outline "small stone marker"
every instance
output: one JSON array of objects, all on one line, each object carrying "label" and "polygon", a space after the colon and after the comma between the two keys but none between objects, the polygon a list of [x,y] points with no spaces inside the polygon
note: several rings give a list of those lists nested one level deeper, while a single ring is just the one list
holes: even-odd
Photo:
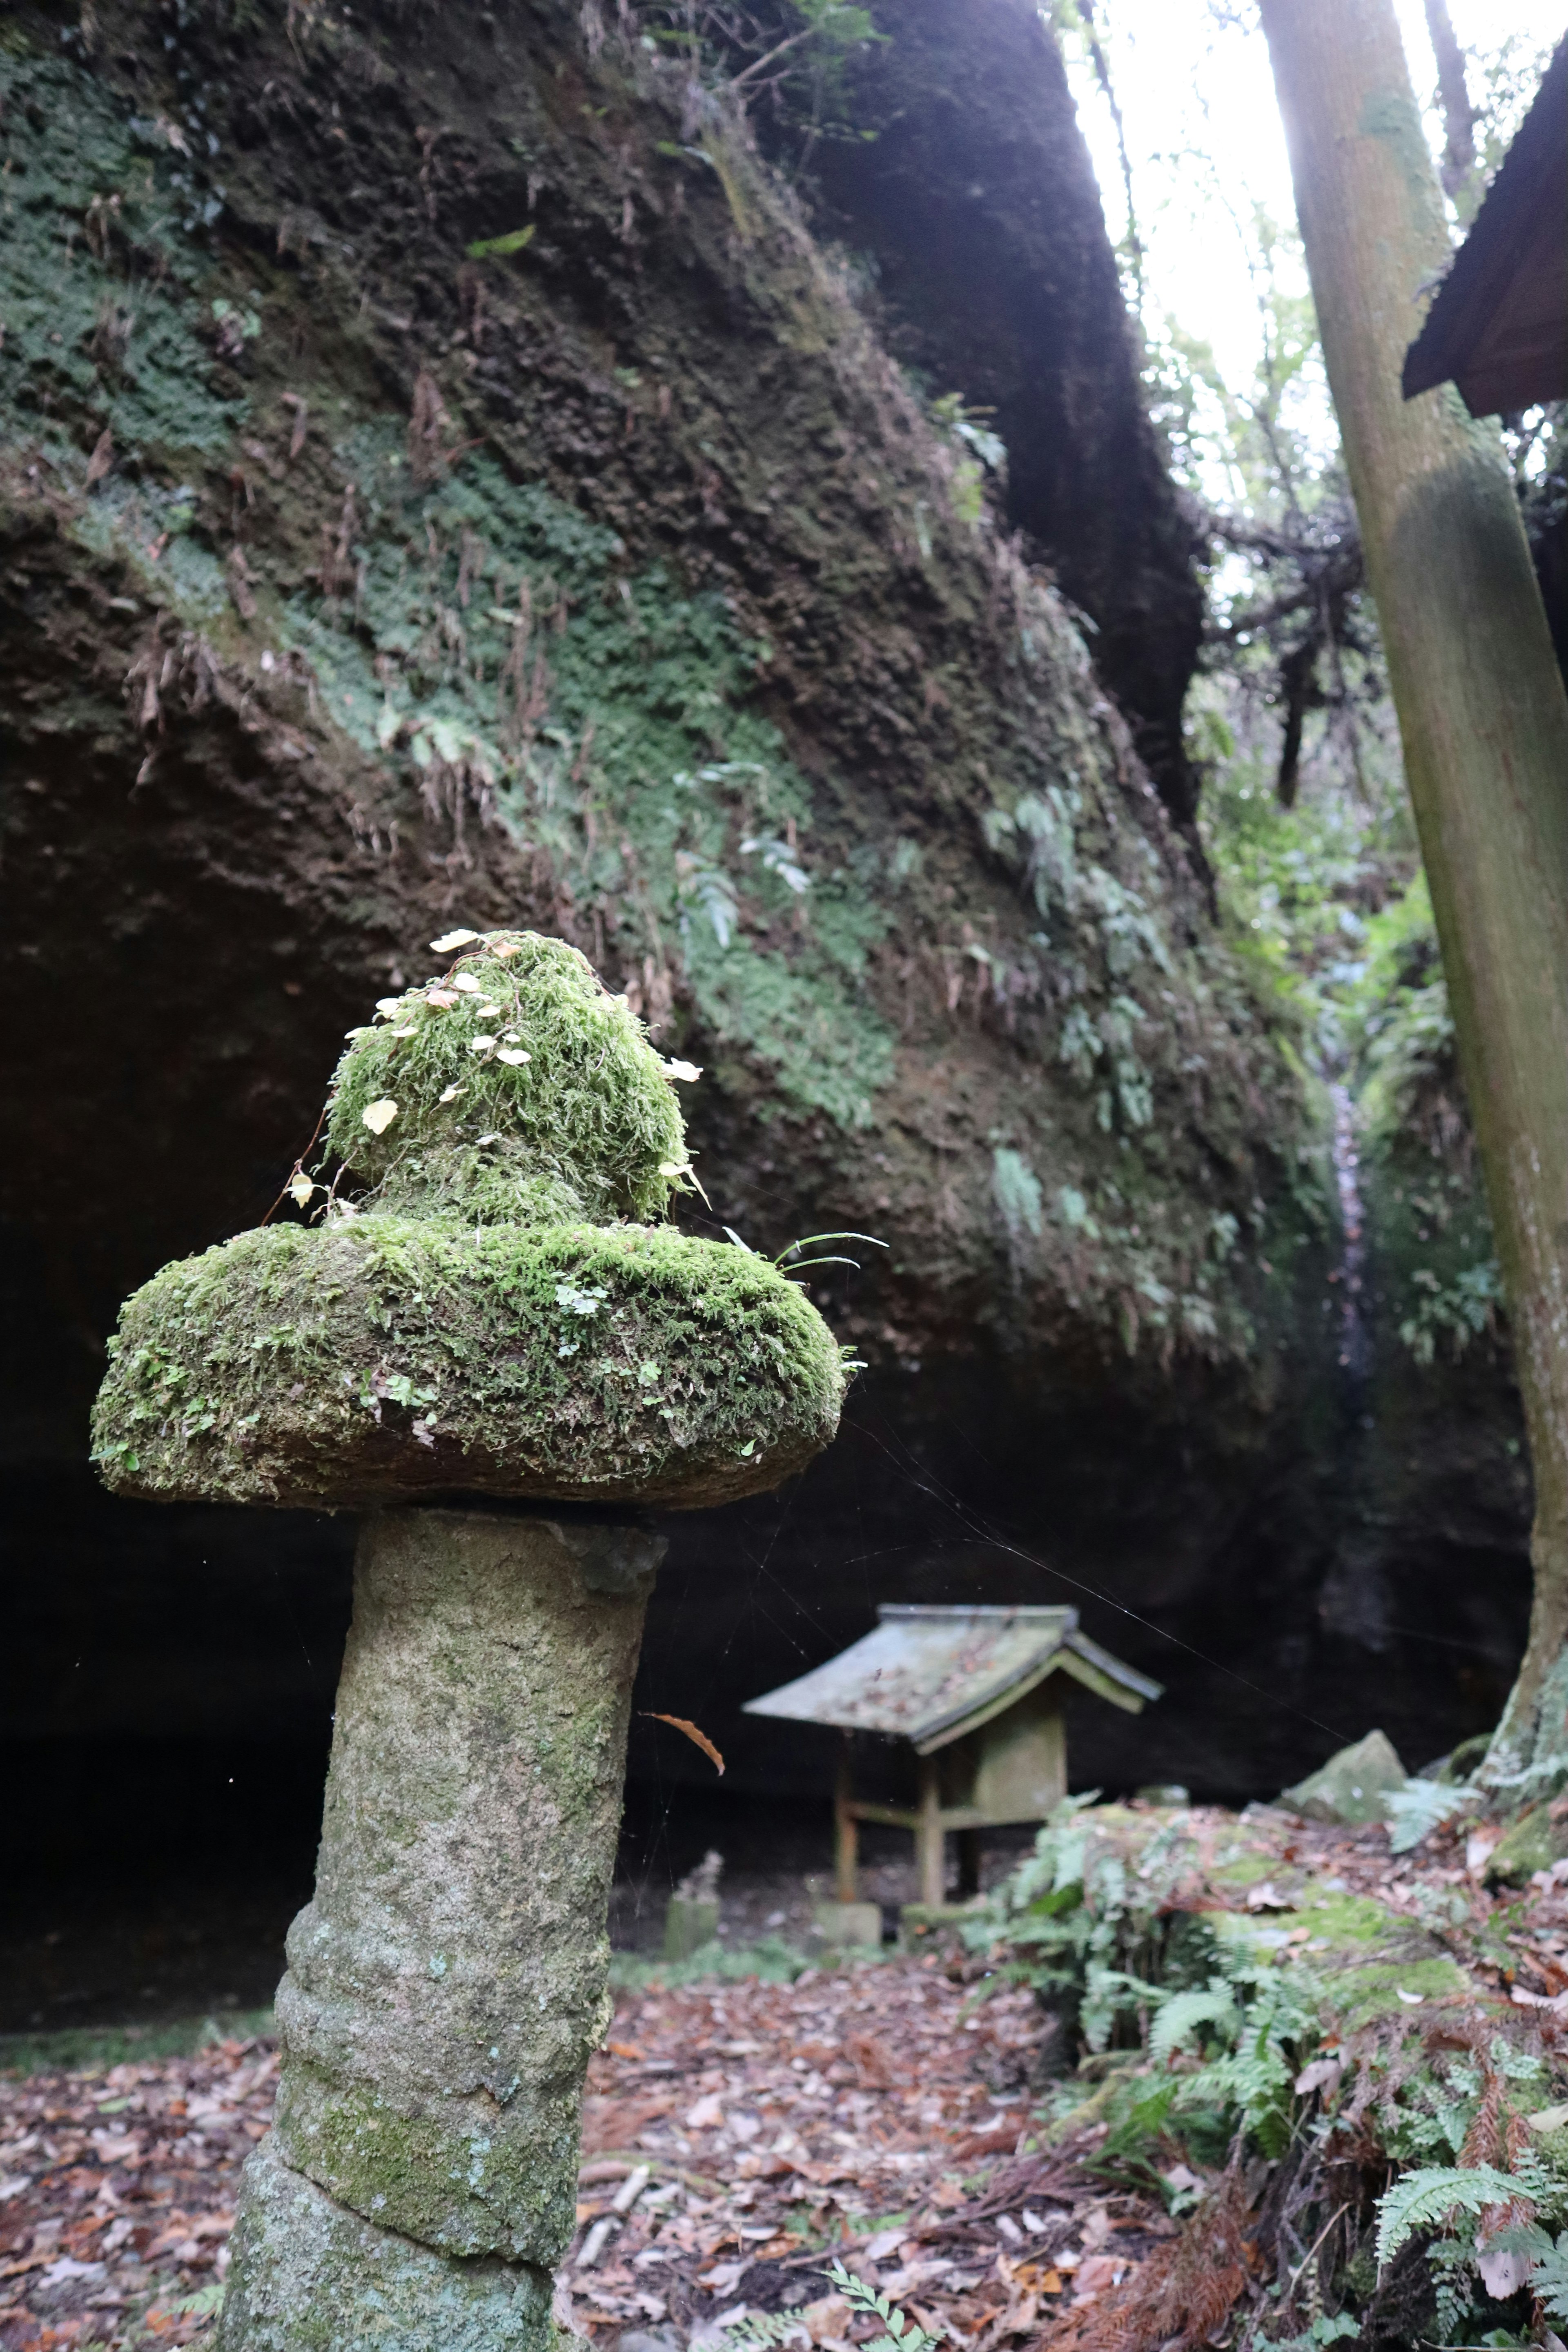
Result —
[{"label": "small stone marker", "polygon": [[669,1900],[665,1922],[664,1958],[674,1962],[685,1961],[719,1936],[721,1915],[719,1885],[722,1869],[722,1855],[710,1849],[700,1863],[676,1885]]},{"label": "small stone marker", "polygon": [[825,1946],[833,1949],[880,1948],[883,1938],[883,1924],[880,1905],[868,1901],[818,1900],[813,1906],[813,1923]]},{"label": "small stone marker", "polygon": [[442,980],[382,1001],[379,1022],[353,1032],[328,1103],[330,1145],[374,1190],[355,1209],[297,1173],[294,1199],[326,1202],[320,1223],[268,1225],[161,1272],[127,1303],[95,1415],[95,1459],[121,1494],[364,1510],[313,1899],[291,1927],[278,2011],[283,2061],[275,2129],[247,2163],[219,2338],[224,2352],[548,2352],[552,2275],[573,2231],[582,2078],[608,2020],[606,1904],[620,1811],[628,1709],[646,1601],[665,1541],[635,1515],[651,1502],[689,1507],[773,1487],[833,1437],[844,1385],[841,1352],[798,1286],[744,1248],[687,1238],[657,1221],[690,1175],[672,1077],[627,1008],[570,946],[525,933],[459,934],[437,944],[457,959]]}]

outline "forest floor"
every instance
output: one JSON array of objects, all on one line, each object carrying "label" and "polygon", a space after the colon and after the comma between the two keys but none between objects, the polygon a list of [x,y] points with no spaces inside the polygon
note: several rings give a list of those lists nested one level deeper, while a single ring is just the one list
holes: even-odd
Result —
[{"label": "forest floor", "polygon": [[[1207,2185],[1184,2167],[1136,2191],[1095,2168],[1104,2127],[1089,2122],[1043,2147],[1034,2137],[1036,2100],[1050,2073],[1067,2063],[1030,1993],[1007,1990],[976,2001],[981,1963],[933,1950],[808,1968],[789,1982],[751,1978],[670,1984],[653,1968],[626,1993],[588,2079],[577,2234],[560,2276],[558,2315],[607,2351],[636,2331],[670,2347],[722,2334],[744,2313],[792,2313],[825,2352],[843,2352],[881,2329],[859,2317],[826,2273],[837,2259],[952,2344],[985,2352],[1090,2343],[1096,2306],[1171,2263],[1177,2232],[1165,2207]],[[0,2347],[8,2352],[209,2343],[243,2159],[266,2129],[277,2078],[273,2044],[231,2039],[190,2056],[0,2079]],[[1485,1842],[1430,1839],[1416,1855],[1390,1856],[1386,1832],[1305,1829],[1276,1816],[1267,1829],[1294,1866],[1423,1920],[1465,1914],[1452,1946],[1481,1995],[1544,2013],[1568,2002],[1568,1914],[1557,1870],[1519,1893],[1490,1895],[1480,1883]],[[1193,1811],[1217,1831],[1236,1817]]]}]

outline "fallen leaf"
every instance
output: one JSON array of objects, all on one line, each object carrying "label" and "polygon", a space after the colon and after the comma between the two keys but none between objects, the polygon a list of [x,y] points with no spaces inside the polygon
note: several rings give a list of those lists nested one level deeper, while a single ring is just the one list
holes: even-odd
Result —
[{"label": "fallen leaf", "polygon": [[[433,951],[439,953],[454,952],[478,940],[480,935],[471,929],[459,928],[443,935],[430,942]],[[469,985],[478,985],[470,982]]]},{"label": "fallen leaf", "polygon": [[725,2120],[721,2100],[717,2094],[710,2094],[696,2102],[682,2118],[685,2127],[693,2130],[704,2130],[721,2127]]},{"label": "fallen leaf", "polygon": [[503,1047],[498,1051],[496,1058],[501,1062],[514,1066],[518,1066],[528,1064],[532,1056],[525,1050]]},{"label": "fallen leaf", "polygon": [[113,446],[111,432],[107,426],[96,441],[89,460],[86,477],[86,486],[89,488],[109,473],[113,461]]},{"label": "fallen leaf", "polygon": [[426,992],[426,1003],[438,1011],[448,1010],[458,1003],[458,995],[451,991],[432,989]]},{"label": "fallen leaf", "polygon": [[689,1719],[656,1711],[641,1710],[643,1714],[667,1724],[679,1730],[702,1750],[714,1764],[720,1776],[723,1775],[725,1768],[722,1755],[704,1732],[694,1723]]},{"label": "fallen leaf", "polygon": [[480,983],[470,972],[460,972],[454,976],[452,985],[454,989],[464,993],[479,995],[482,993]]},{"label": "fallen leaf", "polygon": [[1476,2259],[1476,2268],[1490,2297],[1495,2300],[1507,2300],[1528,2282],[1532,2267],[1531,2259],[1527,2253],[1502,2248],[1489,2248],[1479,2252]]},{"label": "fallen leaf", "polygon": [[394,1098],[382,1098],[367,1106],[362,1113],[362,1123],[373,1133],[379,1136],[390,1126],[398,1115],[398,1105]]}]

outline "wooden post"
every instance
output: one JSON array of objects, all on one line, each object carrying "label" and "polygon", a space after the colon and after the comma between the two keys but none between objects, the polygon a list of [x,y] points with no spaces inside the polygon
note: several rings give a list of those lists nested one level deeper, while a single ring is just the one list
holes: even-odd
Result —
[{"label": "wooden post", "polygon": [[836,1892],[838,1902],[852,1903],[858,1900],[858,1824],[850,1809],[853,1796],[852,1736],[847,1733],[842,1740],[837,1769],[835,1804],[836,1856]]},{"label": "wooden post", "polygon": [[916,1830],[916,1856],[920,1902],[930,1908],[940,1907],[945,1900],[944,1835],[941,1819],[940,1769],[938,1758],[932,1756],[921,1759],[919,1821]]}]

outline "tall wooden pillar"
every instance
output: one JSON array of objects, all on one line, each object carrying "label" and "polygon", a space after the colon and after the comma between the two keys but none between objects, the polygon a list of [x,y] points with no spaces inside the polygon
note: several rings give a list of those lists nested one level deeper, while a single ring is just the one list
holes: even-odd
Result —
[{"label": "tall wooden pillar", "polygon": [[858,1900],[858,1824],[850,1808],[853,1796],[853,1763],[852,1735],[846,1733],[842,1740],[837,1769],[835,1806],[836,1895],[839,1902],[852,1903]]},{"label": "tall wooden pillar", "polygon": [[929,1907],[940,1907],[945,1901],[944,1834],[941,1816],[940,1764],[936,1755],[920,1759],[920,1797],[918,1820],[915,1832],[917,1872],[921,1904]]}]

